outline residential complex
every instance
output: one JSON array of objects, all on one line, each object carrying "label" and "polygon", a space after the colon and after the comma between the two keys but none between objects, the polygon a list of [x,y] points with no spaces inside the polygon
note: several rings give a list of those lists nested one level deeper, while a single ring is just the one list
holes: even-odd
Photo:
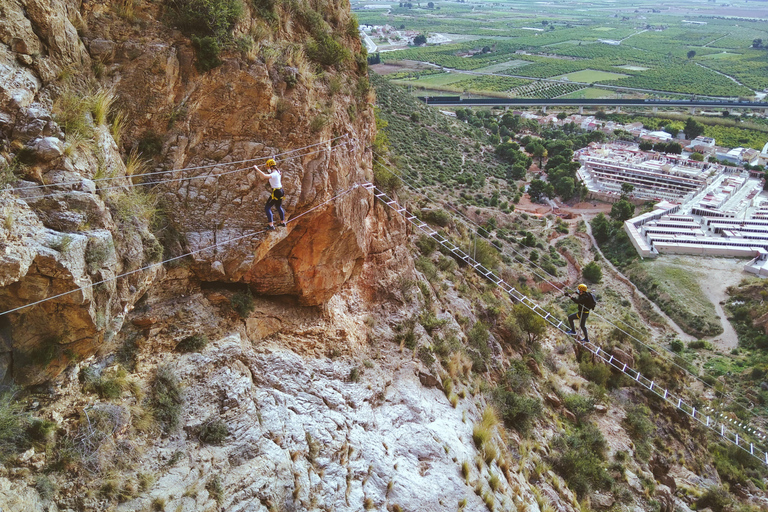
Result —
[{"label": "residential complex", "polygon": [[[747,257],[754,258],[744,269],[762,275],[768,275],[768,193],[764,192],[764,180],[749,172],[733,167],[690,160],[686,154],[674,155],[640,151],[636,145],[628,143],[595,144],[578,152],[577,157],[582,165],[578,176],[590,191],[590,197],[616,202],[623,192],[622,184],[632,184],[631,199],[656,202],[654,209],[625,222],[624,229],[640,256],[654,258],[663,253]],[[712,146],[712,141],[702,138],[695,141],[696,146]]]},{"label": "residential complex", "polygon": [[633,186],[633,196],[639,199],[652,200],[686,201],[706,187],[718,173],[723,172],[723,166],[681,158],[680,156],[640,151],[636,145],[629,144],[591,145],[579,151],[577,156],[582,166],[579,171],[579,177],[589,190],[592,197],[611,201],[611,196],[618,198],[622,192],[622,184],[627,183]]}]

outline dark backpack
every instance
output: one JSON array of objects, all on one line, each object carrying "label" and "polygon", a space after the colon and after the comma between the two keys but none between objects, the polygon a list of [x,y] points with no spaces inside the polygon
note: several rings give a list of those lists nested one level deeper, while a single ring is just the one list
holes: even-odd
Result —
[{"label": "dark backpack", "polygon": [[588,310],[592,311],[596,307],[597,303],[595,296],[590,292],[586,292],[586,296],[583,304]]}]

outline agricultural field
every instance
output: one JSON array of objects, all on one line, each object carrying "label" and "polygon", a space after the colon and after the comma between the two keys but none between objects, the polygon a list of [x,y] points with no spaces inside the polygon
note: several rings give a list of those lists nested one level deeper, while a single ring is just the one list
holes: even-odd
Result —
[{"label": "agricultural field", "polygon": [[591,99],[612,98],[616,98],[616,93],[612,91],[591,87],[581,89],[558,97],[565,99]]},{"label": "agricultural field", "polygon": [[581,82],[592,83],[610,80],[613,80],[626,77],[628,75],[588,69],[582,71],[574,72],[554,78],[562,80],[564,78],[574,82]]},{"label": "agricultural field", "polygon": [[[660,8],[657,2],[637,0],[619,4],[608,0],[590,2],[544,3],[534,1],[469,3],[437,2],[410,4],[392,4],[389,10],[364,9],[378,2],[352,0],[352,6],[361,23],[388,27],[400,35],[400,50],[380,52],[382,62],[389,63],[404,59],[427,62],[446,68],[507,75],[520,79],[555,79],[565,76],[572,82],[595,83],[621,87],[623,91],[659,97],[675,94],[727,97],[752,97],[768,88],[768,3],[721,6],[704,0],[665,2]],[[413,37],[440,35],[441,44],[413,46]],[[488,89],[488,81],[470,82],[478,86],[477,93]],[[554,97],[544,88],[544,98]]]}]

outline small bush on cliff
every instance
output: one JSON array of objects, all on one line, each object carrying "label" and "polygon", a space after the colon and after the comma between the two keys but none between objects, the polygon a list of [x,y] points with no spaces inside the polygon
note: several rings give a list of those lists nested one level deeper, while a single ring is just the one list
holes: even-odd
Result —
[{"label": "small bush on cliff", "polygon": [[184,339],[176,346],[176,350],[180,352],[200,352],[208,343],[208,337],[204,334],[197,334],[188,337]]},{"label": "small bush on cliff", "polygon": [[231,42],[231,34],[234,27],[243,16],[244,8],[241,0],[168,0],[168,4],[171,8],[171,20],[182,32],[191,37],[198,59],[197,66],[200,71],[207,71],[221,64],[219,57],[224,45]]},{"label": "small bush on cliff", "polygon": [[560,436],[554,440],[552,453],[555,454],[552,460],[553,467],[566,481],[571,489],[580,499],[593,490],[607,489],[611,486],[612,480],[605,468],[605,440],[600,431],[595,425],[588,423],[572,433]]},{"label": "small bush on cliff", "polygon": [[10,456],[26,446],[27,442],[26,432],[26,428],[28,421],[28,417],[23,411],[22,405],[17,399],[17,394],[12,390],[5,390],[0,395],[0,462],[4,461]]},{"label": "small bush on cliff", "polygon": [[253,296],[250,290],[244,292],[240,291],[233,294],[230,300],[233,309],[239,314],[241,318],[247,318],[255,308]]},{"label": "small bush on cliff", "polygon": [[151,401],[154,415],[156,420],[166,432],[172,431],[178,426],[183,402],[181,387],[178,380],[172,369],[166,366],[158,368],[155,380],[153,384]]},{"label": "small bush on cliff", "polygon": [[347,60],[350,56],[350,52],[343,45],[327,34],[322,34],[310,40],[306,46],[306,52],[308,57],[312,60],[326,66],[333,66]]},{"label": "small bush on cliff", "polygon": [[241,0],[169,0],[168,4],[172,9],[172,20],[186,35],[210,36],[220,40],[227,39],[235,25],[243,15],[243,5]]},{"label": "small bush on cliff", "polygon": [[219,57],[221,53],[223,46],[221,42],[214,38],[209,36],[202,37],[192,36],[192,44],[196,51],[197,58],[196,65],[199,71],[204,72],[208,71],[221,65],[222,61]]},{"label": "small bush on cliff", "polygon": [[221,444],[229,434],[229,430],[227,424],[223,421],[219,419],[209,421],[202,426],[200,431],[199,438],[201,441],[207,444]]}]

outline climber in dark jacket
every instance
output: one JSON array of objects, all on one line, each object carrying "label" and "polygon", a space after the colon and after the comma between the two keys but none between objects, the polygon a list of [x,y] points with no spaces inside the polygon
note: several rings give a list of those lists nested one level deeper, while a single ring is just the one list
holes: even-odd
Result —
[{"label": "climber in dark jacket", "polygon": [[576,335],[574,324],[574,320],[580,320],[580,327],[584,335],[583,339],[585,342],[589,342],[587,330],[585,325],[591,309],[595,307],[595,300],[585,284],[578,284],[578,290],[579,294],[576,298],[569,295],[570,299],[578,305],[578,311],[568,316],[568,320],[570,325],[570,329],[567,334],[572,335]]}]

